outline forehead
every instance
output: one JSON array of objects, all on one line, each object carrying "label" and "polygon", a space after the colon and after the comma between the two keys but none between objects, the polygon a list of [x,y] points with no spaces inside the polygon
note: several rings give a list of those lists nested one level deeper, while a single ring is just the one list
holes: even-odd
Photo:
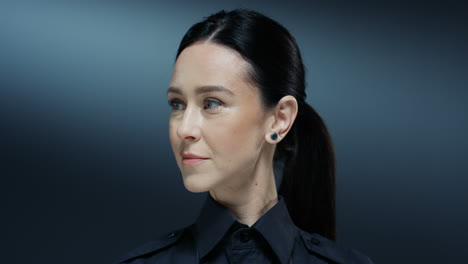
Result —
[{"label": "forehead", "polygon": [[250,86],[246,78],[246,73],[249,68],[248,62],[244,60],[240,54],[233,50],[224,46],[218,44],[207,42],[199,42],[188,47],[183,50],[177,59],[171,81],[171,86],[183,87],[183,89],[209,85],[220,85],[232,90],[242,89],[246,86]]}]

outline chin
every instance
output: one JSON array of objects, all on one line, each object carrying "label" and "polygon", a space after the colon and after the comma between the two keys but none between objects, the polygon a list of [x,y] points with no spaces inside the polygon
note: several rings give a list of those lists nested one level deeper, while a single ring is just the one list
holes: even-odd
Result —
[{"label": "chin", "polygon": [[185,188],[189,191],[193,193],[197,193],[209,191],[211,185],[207,183],[208,182],[203,179],[202,178],[201,180],[202,176],[191,175],[189,176],[185,176],[183,177],[183,181]]}]

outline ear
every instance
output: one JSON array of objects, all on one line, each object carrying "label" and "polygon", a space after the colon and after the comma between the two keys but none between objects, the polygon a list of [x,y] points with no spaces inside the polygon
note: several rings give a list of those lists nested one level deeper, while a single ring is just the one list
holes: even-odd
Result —
[{"label": "ear", "polygon": [[[271,113],[270,121],[267,124],[265,139],[268,143],[272,144],[276,144],[280,142],[287,134],[291,128],[296,118],[298,110],[298,104],[296,98],[290,95],[288,95],[281,98]],[[272,140],[271,135],[275,131],[279,136],[276,140]]]}]

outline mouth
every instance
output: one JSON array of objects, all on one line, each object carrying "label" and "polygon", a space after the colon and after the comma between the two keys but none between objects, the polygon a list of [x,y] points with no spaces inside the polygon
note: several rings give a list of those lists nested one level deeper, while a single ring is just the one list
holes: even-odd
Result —
[{"label": "mouth", "polygon": [[186,152],[182,152],[181,154],[182,160],[182,164],[187,165],[196,165],[201,163],[209,159],[195,154]]}]

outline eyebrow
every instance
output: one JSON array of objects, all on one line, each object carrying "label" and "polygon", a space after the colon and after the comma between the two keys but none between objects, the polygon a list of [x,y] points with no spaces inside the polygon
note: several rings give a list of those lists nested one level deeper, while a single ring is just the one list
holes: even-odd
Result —
[{"label": "eyebrow", "polygon": [[[230,90],[222,86],[218,86],[209,85],[205,86],[201,86],[196,88],[195,93],[197,95],[204,93],[215,92],[225,92],[231,95],[234,95],[234,93]],[[174,93],[182,95],[182,93],[181,89],[172,86],[168,88],[167,93],[167,94],[172,93]]]}]

